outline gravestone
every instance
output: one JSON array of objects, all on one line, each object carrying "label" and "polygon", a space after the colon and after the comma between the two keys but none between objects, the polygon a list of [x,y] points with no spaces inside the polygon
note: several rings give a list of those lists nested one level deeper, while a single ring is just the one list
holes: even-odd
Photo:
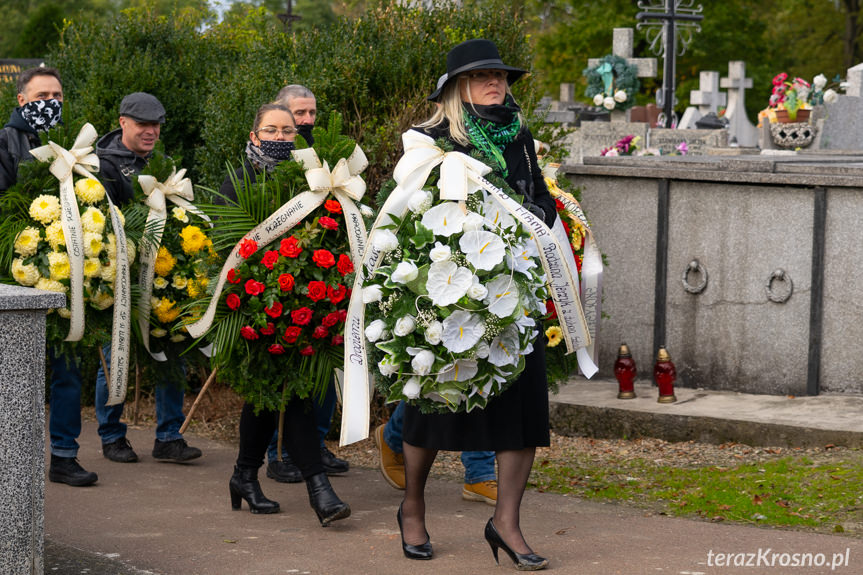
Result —
[{"label": "gravestone", "polygon": [[712,130],[694,129],[670,129],[658,128],[650,130],[647,144],[650,148],[661,150],[663,155],[672,153],[680,143],[686,142],[688,150],[687,155],[707,155],[710,149],[728,147],[728,131],[723,129]]},{"label": "gravestone", "polygon": [[621,139],[627,136],[632,135],[640,138],[638,146],[643,149],[647,143],[649,127],[647,123],[611,122],[583,122],[579,129],[569,135],[565,143],[570,151],[569,160],[582,163],[584,157],[593,156],[599,156],[603,149],[608,148]]},{"label": "gravestone", "polygon": [[699,75],[699,90],[690,91],[690,101],[692,105],[686,109],[680,123],[680,128],[684,129],[695,128],[697,120],[710,113],[718,113],[719,108],[726,105],[727,95],[720,91],[720,73],[715,71],[702,71]]},{"label": "gravestone", "polygon": [[[656,77],[658,67],[656,58],[633,58],[633,53],[634,31],[632,28],[614,28],[613,33],[613,47],[612,54],[626,60],[628,64],[636,66],[637,70],[637,77],[642,78],[649,78]],[[628,113],[616,113],[612,112],[612,120],[616,122],[628,121]],[[590,58],[588,62],[589,67],[599,66],[601,58]]]},{"label": "gravestone", "polygon": [[846,80],[848,84],[844,95],[840,95],[836,102],[824,105],[826,113],[820,123],[819,132],[813,145],[823,149],[846,150],[863,150],[863,63],[848,69]]},{"label": "gravestone", "polygon": [[746,114],[745,101],[745,90],[752,87],[752,78],[746,78],[744,61],[729,61],[728,77],[721,78],[719,86],[728,90],[728,104],[725,115],[729,122],[729,141],[743,147],[755,147],[758,142],[758,130],[749,120]]},{"label": "gravestone", "polygon": [[40,59],[0,59],[0,84],[7,83],[14,83],[17,79],[18,75],[24,70],[33,67],[44,66],[44,61]]}]

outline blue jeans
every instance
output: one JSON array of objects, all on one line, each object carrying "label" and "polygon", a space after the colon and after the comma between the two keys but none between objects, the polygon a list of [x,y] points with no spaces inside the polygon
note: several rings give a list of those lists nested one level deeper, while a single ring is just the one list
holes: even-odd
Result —
[{"label": "blue jeans", "polygon": [[[170,441],[183,438],[179,431],[185,418],[182,411],[184,394],[184,385],[182,381],[178,382],[168,381],[160,377],[157,381],[155,391],[157,425],[156,432],[156,439],[160,441]],[[105,405],[109,394],[104,371],[100,365],[97,374],[95,396],[95,412],[99,424],[98,432],[104,445],[125,437],[127,426],[120,421],[123,411],[124,403],[109,406]],[[110,365],[111,349],[109,343],[102,347],[106,362]],[[185,375],[185,363],[180,367]]]},{"label": "blue jeans", "polygon": [[[495,453],[491,451],[462,451],[461,460],[465,469],[464,482],[470,484],[488,481],[496,479],[495,468]],[[385,425],[383,434],[385,443],[396,453],[402,453],[402,432],[404,412],[404,402],[400,402]]]},{"label": "blue jeans", "polygon": [[[321,447],[325,446],[324,438],[329,433],[337,399],[335,387],[335,383],[331,382],[321,404],[313,400],[313,407],[315,415],[316,426]],[[267,456],[268,462],[278,461],[278,427],[273,435],[267,450]],[[283,458],[288,456],[283,444]]]},{"label": "blue jeans", "polygon": [[54,350],[49,349],[49,361],[51,369],[49,429],[51,453],[59,457],[77,457],[79,445],[76,440],[81,431],[81,398],[82,378],[75,358],[57,354]]}]

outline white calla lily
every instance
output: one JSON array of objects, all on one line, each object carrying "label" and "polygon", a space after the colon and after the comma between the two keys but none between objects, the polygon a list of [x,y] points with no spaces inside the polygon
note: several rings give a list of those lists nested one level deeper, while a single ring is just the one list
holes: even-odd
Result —
[{"label": "white calla lily", "polygon": [[489,306],[489,311],[495,315],[502,318],[509,317],[513,312],[518,304],[519,298],[518,286],[510,276],[499,276],[487,284],[488,294],[483,301]]},{"label": "white calla lily", "polygon": [[442,343],[450,351],[454,353],[459,353],[469,350],[477,344],[484,333],[485,329],[485,325],[480,315],[463,310],[457,310],[447,317],[443,323]]},{"label": "white calla lily", "polygon": [[472,282],[473,273],[467,268],[459,266],[451,261],[432,263],[429,267],[426,289],[434,304],[441,307],[453,304],[465,295]]},{"label": "white calla lily", "polygon": [[433,207],[424,213],[421,221],[424,227],[432,230],[435,235],[448,237],[452,235],[463,231],[463,226],[466,216],[461,206],[456,202],[445,202]]},{"label": "white calla lily", "polygon": [[506,254],[506,247],[504,243],[498,235],[487,231],[471,231],[463,234],[459,241],[459,245],[467,260],[474,268],[484,270],[490,270],[503,261],[503,259]]},{"label": "white calla lily", "polygon": [[477,360],[463,359],[458,359],[455,362],[444,367],[442,371],[436,376],[436,381],[440,382],[453,381],[465,381],[471,379],[478,373],[479,369]]},{"label": "white calla lily", "polygon": [[519,336],[517,326],[510,325],[496,337],[492,341],[490,345],[488,361],[494,365],[501,367],[509,365],[517,365],[519,357]]}]

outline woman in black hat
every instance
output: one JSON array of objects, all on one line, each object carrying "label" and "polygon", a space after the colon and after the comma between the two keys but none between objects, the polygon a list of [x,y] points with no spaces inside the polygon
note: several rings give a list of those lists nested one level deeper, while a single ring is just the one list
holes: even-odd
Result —
[{"label": "woman in black hat", "polygon": [[[550,444],[544,336],[541,335],[516,382],[483,410],[454,414],[423,414],[414,406],[406,406],[403,432],[406,485],[405,496],[398,515],[404,554],[410,559],[432,559],[432,547],[425,525],[425,483],[438,450],[467,451],[495,450],[498,462],[498,498],[494,516],[486,523],[485,536],[497,561],[499,548],[506,552],[519,570],[542,570],[549,561],[531,551],[521,532],[519,517],[520,506],[537,447]],[[435,139],[446,138],[460,152],[482,151],[495,173],[503,178],[531,211],[552,226],[556,208],[538,166],[533,138],[508,87],[526,72],[504,64],[494,43],[480,38],[458,44],[447,54],[447,80],[428,98],[440,104],[433,116],[415,129]]]}]

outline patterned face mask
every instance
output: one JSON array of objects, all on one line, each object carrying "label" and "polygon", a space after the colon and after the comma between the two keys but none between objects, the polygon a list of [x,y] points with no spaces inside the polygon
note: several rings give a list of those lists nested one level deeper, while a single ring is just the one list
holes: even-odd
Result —
[{"label": "patterned face mask", "polygon": [[51,99],[47,100],[38,100],[26,103],[21,107],[20,112],[22,117],[31,128],[36,131],[47,131],[52,128],[61,120],[62,110],[62,102],[56,99]]},{"label": "patterned face mask", "polygon": [[291,151],[295,149],[294,142],[274,140],[261,140],[260,144],[260,148],[264,155],[277,160],[286,160],[291,158]]},{"label": "patterned face mask", "polygon": [[306,141],[309,146],[313,146],[314,140],[312,134],[312,130],[314,126],[311,124],[303,124],[297,126],[298,134],[302,136]]}]

